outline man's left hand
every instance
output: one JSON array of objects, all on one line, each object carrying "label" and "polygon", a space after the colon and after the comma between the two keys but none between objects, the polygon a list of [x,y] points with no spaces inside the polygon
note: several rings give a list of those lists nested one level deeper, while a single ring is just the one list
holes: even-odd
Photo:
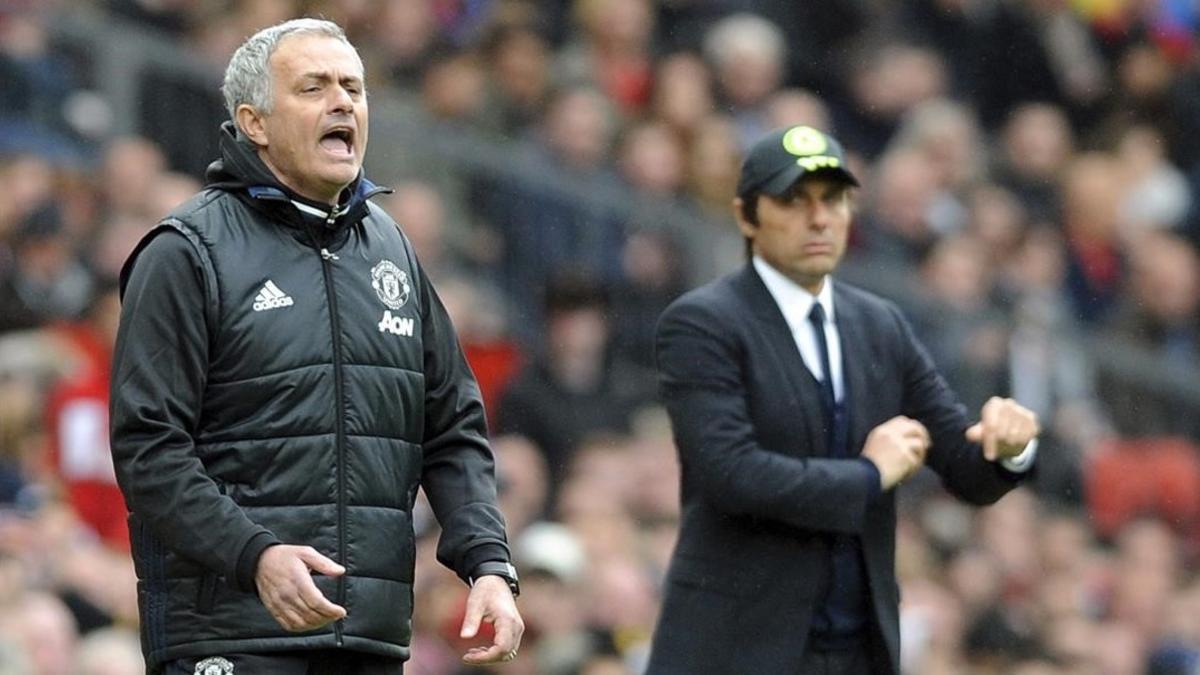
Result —
[{"label": "man's left hand", "polygon": [[506,580],[496,575],[485,575],[475,580],[468,597],[465,616],[460,635],[466,639],[475,638],[482,621],[492,623],[494,630],[493,643],[489,646],[478,646],[470,648],[463,657],[463,661],[470,665],[485,665],[510,661],[515,659],[524,629],[524,624],[516,607],[514,598]]},{"label": "man's left hand", "polygon": [[1015,457],[1024,451],[1029,442],[1038,436],[1040,428],[1036,414],[1009,398],[992,397],[982,408],[980,421],[966,430],[966,438],[970,441],[982,444],[985,458],[994,461]]}]

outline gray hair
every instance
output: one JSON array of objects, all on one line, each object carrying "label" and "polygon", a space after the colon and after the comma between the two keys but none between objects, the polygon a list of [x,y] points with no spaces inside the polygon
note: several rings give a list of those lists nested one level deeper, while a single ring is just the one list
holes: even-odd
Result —
[{"label": "gray hair", "polygon": [[705,35],[703,45],[703,52],[710,62],[720,67],[728,63],[738,56],[745,54],[781,65],[787,54],[787,45],[785,33],[773,22],[755,14],[742,12],[725,17],[714,24]]},{"label": "gray hair", "polygon": [[354,49],[342,28],[331,21],[309,18],[299,18],[290,20],[261,30],[245,41],[234,53],[225,72],[222,91],[230,117],[236,125],[236,109],[243,104],[247,104],[264,113],[270,113],[272,106],[272,86],[269,60],[281,41],[288,36],[306,34],[325,36],[339,40]]}]

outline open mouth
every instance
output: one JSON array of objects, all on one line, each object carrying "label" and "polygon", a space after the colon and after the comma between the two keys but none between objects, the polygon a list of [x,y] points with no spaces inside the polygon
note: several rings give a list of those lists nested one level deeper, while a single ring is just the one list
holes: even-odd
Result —
[{"label": "open mouth", "polygon": [[329,130],[321,137],[320,142],[321,147],[332,154],[340,156],[349,157],[353,155],[354,151],[353,145],[354,135],[354,131],[347,127],[336,127]]}]

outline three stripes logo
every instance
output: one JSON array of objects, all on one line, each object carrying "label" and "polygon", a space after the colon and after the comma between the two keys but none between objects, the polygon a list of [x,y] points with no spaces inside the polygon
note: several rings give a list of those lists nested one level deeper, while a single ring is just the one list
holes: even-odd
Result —
[{"label": "three stripes logo", "polygon": [[293,299],[285,293],[271,280],[267,280],[256,296],[253,305],[253,310],[257,312],[273,309],[292,306],[294,303]]}]

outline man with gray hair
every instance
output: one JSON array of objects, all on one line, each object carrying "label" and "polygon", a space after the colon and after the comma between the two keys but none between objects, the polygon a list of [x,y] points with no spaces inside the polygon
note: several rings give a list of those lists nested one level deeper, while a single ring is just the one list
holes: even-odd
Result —
[{"label": "man with gray hair", "polygon": [[205,189],[165,218],[138,246],[122,270],[123,309],[113,364],[111,444],[120,485],[129,509],[132,547],[138,574],[142,646],[150,673],[394,674],[409,656],[415,553],[412,507],[422,487],[442,527],[437,558],[471,585],[461,636],[474,639],[483,621],[495,628],[491,643],[470,648],[462,659],[475,666],[514,659],[524,628],[513,599],[518,589],[496,496],[494,465],[478,386],[464,358],[445,310],[398,224],[368,199],[383,191],[361,175],[368,134],[368,111],[362,61],[336,23],[300,18],[262,30],[237,49],[226,71],[224,93],[232,120],[221,127],[221,158],[210,166]]}]

